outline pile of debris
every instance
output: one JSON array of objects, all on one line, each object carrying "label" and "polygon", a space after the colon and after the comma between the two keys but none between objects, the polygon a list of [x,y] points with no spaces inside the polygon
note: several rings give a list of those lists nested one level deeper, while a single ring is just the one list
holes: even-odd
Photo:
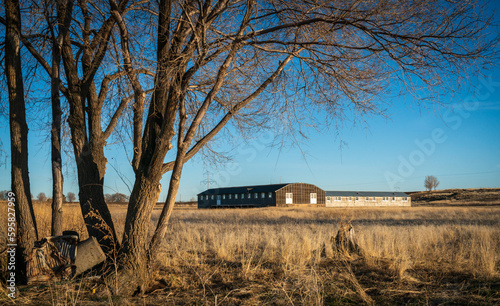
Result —
[{"label": "pile of debris", "polygon": [[105,261],[105,255],[94,236],[88,239],[80,242],[78,234],[73,231],[64,231],[62,236],[47,237],[39,241],[37,241],[27,261],[27,268],[28,284],[50,281],[69,280]]}]

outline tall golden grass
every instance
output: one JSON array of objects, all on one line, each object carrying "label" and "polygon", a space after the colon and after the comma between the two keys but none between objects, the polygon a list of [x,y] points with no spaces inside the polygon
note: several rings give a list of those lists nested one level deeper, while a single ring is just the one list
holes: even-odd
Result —
[{"label": "tall golden grass", "polygon": [[[369,304],[374,304],[366,284],[372,281],[362,271],[371,271],[380,277],[384,275],[397,287],[396,291],[409,284],[421,284],[450,275],[459,275],[465,279],[498,280],[500,275],[500,208],[496,207],[411,207],[405,208],[276,208],[219,210],[178,210],[174,211],[165,243],[162,248],[159,262],[160,270],[152,272],[152,279],[160,280],[181,300],[188,299],[185,292],[190,292],[190,302],[206,304],[235,303],[244,299],[250,304],[282,301],[286,304],[314,305],[360,301]],[[355,230],[360,253],[348,258],[339,257],[331,243],[331,237],[337,233],[340,219],[351,222]],[[83,240],[87,235],[78,205],[68,203],[64,208],[65,229],[78,231]],[[50,235],[50,203],[34,203],[40,237]],[[110,206],[119,236],[123,233],[126,206]],[[155,209],[151,226],[152,232],[160,211]]]},{"label": "tall golden grass", "polygon": [[295,267],[305,268],[319,262],[321,245],[326,244],[327,250],[331,248],[330,238],[337,233],[339,219],[349,219],[354,225],[357,239],[364,258],[371,264],[375,265],[383,261],[392,261],[392,271],[401,278],[406,271],[416,267],[466,273],[487,278],[498,276],[500,260],[500,208],[407,208],[373,209],[369,208],[353,209],[269,209],[229,210],[178,211],[173,217],[165,251],[176,255],[166,260],[165,265],[176,265],[179,258],[191,257],[195,262],[201,262],[209,254],[226,261],[239,262],[242,266],[242,272],[246,273],[266,263],[280,264],[284,269]]},{"label": "tall golden grass", "polygon": [[[221,278],[227,282],[256,282],[267,279],[268,291],[278,292],[272,301],[283,299],[306,305],[318,305],[326,303],[328,296],[353,296],[368,304],[374,303],[359,281],[359,269],[355,274],[347,262],[355,262],[361,258],[365,269],[386,275],[394,285],[424,283],[431,279],[427,275],[459,275],[464,278],[489,280],[498,279],[500,263],[500,208],[411,208],[299,209],[277,209],[177,211],[173,216],[162,256],[162,265],[171,268],[174,274],[182,272],[180,267],[192,269],[203,287],[216,284],[215,280]],[[337,233],[340,219],[350,221],[354,226],[361,255],[341,260],[331,244],[331,237]],[[239,274],[230,276],[222,272],[229,266]],[[322,256],[322,245],[326,246],[327,261]],[[342,300],[329,300],[328,303],[347,302]],[[192,288],[184,283],[184,288]]]}]

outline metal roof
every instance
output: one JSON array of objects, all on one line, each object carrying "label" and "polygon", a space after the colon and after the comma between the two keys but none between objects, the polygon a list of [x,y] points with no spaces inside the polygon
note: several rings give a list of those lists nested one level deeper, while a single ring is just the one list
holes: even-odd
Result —
[{"label": "metal roof", "polygon": [[233,187],[213,188],[209,189],[202,192],[197,195],[218,194],[232,194],[249,193],[272,192],[276,191],[290,184],[291,183],[285,184],[274,184],[266,185],[244,186]]},{"label": "metal roof", "polygon": [[366,191],[326,191],[326,196],[331,196],[352,197],[410,197],[410,196],[403,192],[386,192],[374,191],[376,192]]}]

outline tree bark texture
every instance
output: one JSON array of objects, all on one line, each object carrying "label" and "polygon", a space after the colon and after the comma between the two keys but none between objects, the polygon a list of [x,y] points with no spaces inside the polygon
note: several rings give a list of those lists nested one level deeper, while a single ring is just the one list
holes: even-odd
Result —
[{"label": "tree bark texture", "polygon": [[129,290],[136,290],[137,286],[147,286],[147,275],[148,251],[149,243],[148,236],[151,219],[150,219],[152,211],[158,199],[161,190],[159,182],[161,175],[161,167],[157,167],[154,174],[149,177],[142,175],[137,175],[131,195],[127,212],[124,234],[120,251],[121,266],[126,270],[125,272],[136,276],[136,280],[130,280]]},{"label": "tree bark texture", "polygon": [[52,196],[52,211],[51,234],[53,236],[57,236],[62,235],[63,209],[63,181],[62,168],[61,145],[61,114],[62,114],[59,95],[60,79],[60,62],[61,58],[60,51],[60,47],[55,38],[53,38],[52,59],[51,93],[52,105],[51,153],[52,165],[52,175],[53,181],[52,185],[53,189]]},{"label": "tree bark texture", "polygon": [[33,209],[31,197],[28,167],[28,145],[27,141],[28,129],[26,118],[20,47],[21,26],[19,2],[14,0],[5,0],[6,25],[5,46],[5,66],[9,95],[9,110],[11,145],[11,160],[12,190],[15,194],[15,207],[17,226],[17,235],[16,268],[22,282],[26,281],[26,260],[38,237],[36,222]]},{"label": "tree bark texture", "polygon": [[90,151],[83,151],[77,161],[77,165],[79,192],[80,206],[87,230],[89,235],[97,238],[104,252],[108,254],[118,247],[118,240],[114,228],[114,224],[108,207],[105,201],[103,189],[104,183],[104,174],[106,159],[105,159],[102,147],[97,147]]}]

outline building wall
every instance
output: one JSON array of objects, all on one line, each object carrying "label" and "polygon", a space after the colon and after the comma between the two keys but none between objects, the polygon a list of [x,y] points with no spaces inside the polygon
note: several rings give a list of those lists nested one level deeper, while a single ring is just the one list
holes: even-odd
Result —
[{"label": "building wall", "polygon": [[358,197],[358,201],[355,197],[341,197],[341,201],[335,200],[336,196],[331,196],[330,200],[326,199],[326,207],[356,207],[379,206],[411,206],[411,197],[407,197],[406,201],[401,197],[369,197],[368,202],[365,197]]},{"label": "building wall", "polygon": [[[290,184],[276,191],[276,206],[282,207],[291,206],[298,206],[306,204],[311,204],[311,193],[316,193],[316,203],[312,206],[325,206],[325,191],[321,189],[314,185],[303,183],[296,183],[294,184]],[[286,199],[286,193],[292,194],[292,203],[287,204]]]}]

